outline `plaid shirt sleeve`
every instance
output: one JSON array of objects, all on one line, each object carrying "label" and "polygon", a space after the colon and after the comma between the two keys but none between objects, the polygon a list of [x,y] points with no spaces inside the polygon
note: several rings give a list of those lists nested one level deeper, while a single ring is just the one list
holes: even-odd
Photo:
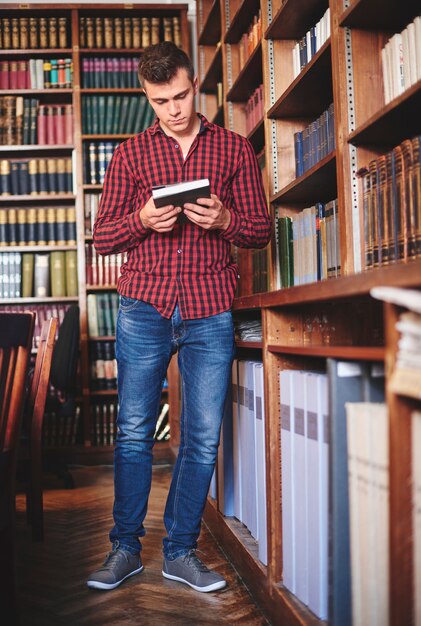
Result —
[{"label": "plaid shirt sleeve", "polygon": [[139,211],[140,210],[137,185],[125,161],[120,149],[117,148],[106,171],[102,195],[95,223],[93,236],[96,249],[100,254],[107,255],[129,250],[135,247],[148,236],[150,230],[145,228],[141,221]]},{"label": "plaid shirt sleeve", "polygon": [[232,184],[233,205],[231,210],[231,223],[227,230],[220,235],[237,247],[248,248],[264,248],[270,240],[271,232],[271,224],[267,209],[260,169],[254,152],[250,142],[246,140],[243,144],[243,149],[238,169]]}]

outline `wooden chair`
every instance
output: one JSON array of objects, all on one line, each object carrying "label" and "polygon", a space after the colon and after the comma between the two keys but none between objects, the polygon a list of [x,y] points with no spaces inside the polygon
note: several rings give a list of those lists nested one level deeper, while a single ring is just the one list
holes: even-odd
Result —
[{"label": "wooden chair", "polygon": [[17,448],[26,393],[27,376],[34,328],[35,313],[0,313],[0,543],[2,552],[0,572],[0,602],[2,623],[12,626],[18,623],[15,553],[15,483]]},{"label": "wooden chair", "polygon": [[32,527],[32,536],[34,540],[42,540],[44,536],[43,517],[42,453],[42,436],[44,412],[49,384],[52,359],[58,319],[52,318],[43,322],[41,330],[40,342],[37,353],[29,394],[24,413],[24,433],[21,437],[19,445],[18,462],[27,463],[26,482],[26,495],[27,515]]}]

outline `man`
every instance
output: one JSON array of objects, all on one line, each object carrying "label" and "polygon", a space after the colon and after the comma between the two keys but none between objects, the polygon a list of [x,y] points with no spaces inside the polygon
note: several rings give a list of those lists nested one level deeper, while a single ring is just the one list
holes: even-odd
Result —
[{"label": "man", "polygon": [[[143,52],[139,66],[139,78],[145,94],[157,117],[153,126],[118,146],[107,170],[102,197],[94,230],[94,244],[100,254],[128,253],[117,285],[121,297],[117,322],[116,343],[119,400],[118,429],[115,451],[115,477],[114,526],[109,534],[112,548],[102,568],[92,574],[86,583],[90,588],[113,589],[130,576],[142,571],[140,538],[145,535],[144,521],[151,484],[153,439],[163,382],[171,356],[177,351],[182,385],[181,441],[164,515],[165,526],[163,576],[189,585],[197,591],[206,592],[223,588],[227,584],[222,576],[209,570],[195,553],[204,508],[216,459],[224,401],[229,382],[234,349],[233,324],[230,310],[237,280],[237,269],[230,256],[230,246],[263,247],[268,243],[271,231],[259,169],[253,150],[245,138],[212,124],[194,110],[197,84],[192,64],[187,55],[172,43],[166,42],[149,47]],[[186,219],[182,224],[178,218],[182,208],[170,205],[156,209],[151,193],[153,186],[203,178],[210,180],[211,196],[183,206]]]}]

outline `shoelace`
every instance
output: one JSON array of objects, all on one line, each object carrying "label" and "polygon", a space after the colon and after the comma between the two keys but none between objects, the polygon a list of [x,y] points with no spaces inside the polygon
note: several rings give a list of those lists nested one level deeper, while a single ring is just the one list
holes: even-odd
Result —
[{"label": "shoelace", "polygon": [[128,556],[121,550],[111,550],[107,555],[103,565],[101,569],[106,569],[114,565],[114,564],[120,556],[121,555],[125,558],[128,563]]},{"label": "shoelace", "polygon": [[192,549],[183,557],[183,561],[186,561],[188,566],[193,567],[197,571],[203,573],[207,573],[210,571],[204,563],[200,559],[196,554],[196,551]]}]

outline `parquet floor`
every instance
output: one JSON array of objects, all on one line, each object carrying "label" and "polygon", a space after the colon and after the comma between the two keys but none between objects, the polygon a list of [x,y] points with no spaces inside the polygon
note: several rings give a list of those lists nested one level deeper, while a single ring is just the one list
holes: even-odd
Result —
[{"label": "parquet floor", "polygon": [[145,568],[141,574],[129,579],[118,589],[108,592],[89,590],[84,582],[88,574],[102,563],[109,548],[108,533],[112,520],[111,516],[113,496],[112,467],[96,467],[72,468],[76,486],[75,490],[64,490],[58,479],[47,477],[49,482],[44,494],[45,524],[45,539],[43,543],[32,542],[29,528],[26,524],[24,497],[18,494],[17,501],[18,579],[21,626],[171,626],[220,625],[263,626],[268,624],[234,569],[228,562],[205,526],[202,531],[198,547],[206,554],[201,556],[209,567],[217,569],[229,580],[225,591],[205,594],[198,593],[186,586],[163,578],[161,572],[162,559],[161,544],[164,531],[162,516],[171,473],[170,467],[157,465],[154,469],[153,485],[146,522],[147,534],[144,540],[143,561]]}]

